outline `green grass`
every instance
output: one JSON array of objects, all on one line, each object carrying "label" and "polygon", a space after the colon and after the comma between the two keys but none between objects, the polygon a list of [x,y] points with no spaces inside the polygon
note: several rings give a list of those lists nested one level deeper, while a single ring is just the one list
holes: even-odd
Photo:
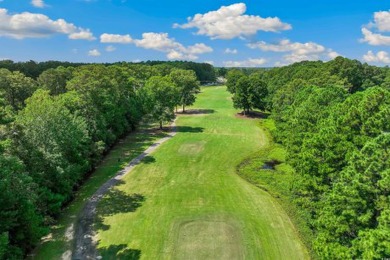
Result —
[{"label": "green grass", "polygon": [[137,167],[123,179],[123,182],[102,199],[98,209],[99,215],[96,225],[98,232],[99,250],[104,259],[255,259],[309,259],[308,254],[288,216],[280,205],[271,195],[246,181],[236,174],[236,167],[245,159],[256,151],[269,145],[268,134],[259,127],[259,120],[240,119],[234,116],[238,112],[233,109],[231,99],[224,86],[203,88],[193,109],[205,109],[205,114],[181,115],[177,120],[178,134],[160,147],[143,163]]},{"label": "green grass", "polygon": [[85,183],[81,186],[74,199],[63,211],[55,226],[52,226],[50,234],[44,240],[34,251],[29,258],[46,260],[49,259],[59,259],[69,253],[73,245],[71,234],[77,219],[77,216],[84,206],[88,198],[92,196],[98,188],[111,178],[132,159],[140,154],[156,140],[162,137],[163,133],[154,134],[146,129],[153,127],[149,125],[142,125],[139,131],[130,134],[125,138],[119,141],[113,148],[104,158],[102,162],[91,175]]},{"label": "green grass", "polygon": [[[276,130],[276,129],[273,119],[262,119],[260,122],[260,126],[265,132],[269,140],[266,146],[263,147],[258,151],[246,158],[242,163],[237,166],[237,173],[242,177],[258,187],[266,191],[278,200],[291,219],[294,224],[298,229],[301,239],[309,250],[311,258],[317,259],[317,257],[311,247],[311,242],[313,238],[313,235],[307,224],[308,218],[304,214],[293,202],[292,196],[293,198],[292,190],[294,183],[294,169],[286,161],[287,152],[282,145],[273,142],[271,132]],[[275,170],[263,169],[265,163],[274,160],[278,161],[280,164],[276,165]]]}]

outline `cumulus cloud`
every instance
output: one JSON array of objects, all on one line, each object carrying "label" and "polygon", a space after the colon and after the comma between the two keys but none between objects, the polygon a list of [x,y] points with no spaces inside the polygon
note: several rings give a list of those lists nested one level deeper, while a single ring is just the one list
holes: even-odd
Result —
[{"label": "cumulus cloud", "polygon": [[388,53],[384,51],[380,51],[376,53],[376,54],[371,51],[369,51],[363,56],[363,60],[367,62],[378,63],[390,64],[390,58],[389,53]]},{"label": "cumulus cloud", "polygon": [[96,57],[101,55],[101,53],[96,49],[92,49],[94,50],[90,50],[88,53],[88,56],[92,56]]},{"label": "cumulus cloud", "polygon": [[277,17],[271,17],[263,18],[259,16],[245,14],[247,8],[244,3],[239,3],[227,6],[223,6],[219,9],[215,11],[211,11],[204,14],[198,14],[188,18],[188,22],[184,24],[174,24],[173,27],[185,29],[194,28],[198,29],[197,34],[209,36],[213,39],[232,39],[238,37],[244,37],[254,35],[259,31],[276,32],[284,30],[288,30],[292,28],[290,24],[284,23]]},{"label": "cumulus cloud", "polygon": [[44,4],[43,0],[32,0],[31,3],[32,5],[36,7],[41,8],[45,7],[45,2]]},{"label": "cumulus cloud", "polygon": [[[363,37],[360,41],[365,42],[371,45],[377,46],[384,45],[389,46],[390,44],[390,36],[388,35],[383,34],[383,33],[390,32],[390,11],[381,11],[379,12],[375,12],[374,15],[374,21],[369,23],[368,25],[364,25],[361,31],[362,31]],[[373,31],[376,30],[376,32]]]},{"label": "cumulus cloud", "polygon": [[109,34],[105,33],[100,36],[100,41],[103,43],[113,43],[124,44],[128,44],[133,43],[133,40],[129,34],[125,35],[115,34]]},{"label": "cumulus cloud", "polygon": [[258,67],[265,64],[268,61],[264,58],[256,59],[249,58],[249,59],[241,61],[227,61],[223,62],[224,66],[227,67]]},{"label": "cumulus cloud", "polygon": [[237,49],[234,49],[226,48],[224,52],[226,54],[237,54],[238,53]]},{"label": "cumulus cloud", "polygon": [[366,42],[371,45],[377,46],[384,45],[390,45],[390,36],[386,36],[379,33],[374,33],[368,29],[366,28],[362,28],[362,31],[364,38],[360,40],[363,42]]},{"label": "cumulus cloud", "polygon": [[96,38],[94,37],[92,32],[88,29],[80,29],[80,31],[69,34],[69,39],[78,40],[95,40]]},{"label": "cumulus cloud", "polygon": [[327,55],[329,55],[327,56],[331,59],[334,59],[339,56],[342,56],[340,54],[335,51],[330,50]]},{"label": "cumulus cloud", "polygon": [[390,11],[381,11],[379,12],[375,12],[374,15],[374,26],[378,28],[379,31],[384,32],[390,32]]},{"label": "cumulus cloud", "polygon": [[131,44],[133,44],[138,47],[146,49],[150,49],[166,53],[168,59],[173,60],[194,60],[198,59],[198,55],[214,51],[212,48],[202,43],[197,43],[193,45],[187,47],[178,42],[173,38],[169,37],[168,33],[160,33],[148,32],[142,34],[142,39],[133,39],[128,33],[127,35],[111,34],[105,33],[100,36],[100,41],[103,43]]},{"label": "cumulus cloud", "polygon": [[114,46],[110,45],[108,46],[104,49],[108,52],[112,52],[116,50],[116,48]]},{"label": "cumulus cloud", "polygon": [[68,38],[73,39],[94,40],[93,34],[87,29],[75,26],[74,24],[66,22],[64,19],[52,20],[45,15],[41,14],[25,12],[17,14],[9,15],[7,9],[0,8],[0,36],[3,36],[17,39],[50,37],[55,34],[63,34],[68,35]]},{"label": "cumulus cloud", "polygon": [[317,44],[313,42],[304,43],[294,42],[290,42],[290,40],[286,39],[287,40],[283,40],[276,44],[272,44],[262,41],[255,43],[248,44],[249,47],[253,49],[258,48],[264,51],[281,52],[292,52],[298,55],[304,55],[324,52],[326,50],[324,46]]},{"label": "cumulus cloud", "polygon": [[313,42],[302,43],[296,42],[292,42],[286,39],[274,44],[268,43],[261,41],[254,43],[248,44],[248,47],[255,49],[259,49],[263,51],[280,52],[290,52],[283,57],[284,60],[285,61],[279,64],[285,64],[309,60],[332,59],[340,55],[336,52],[331,49],[328,49],[321,45]]},{"label": "cumulus cloud", "polygon": [[169,35],[166,33],[156,33],[150,32],[142,34],[142,39],[137,39],[133,40],[134,44],[138,47],[147,49],[151,49],[167,53],[167,58],[173,60],[179,60],[186,59],[193,60],[197,59],[199,54],[202,54],[214,51],[212,48],[202,43],[198,43],[194,45],[186,47],[184,46],[173,38],[169,38]]}]

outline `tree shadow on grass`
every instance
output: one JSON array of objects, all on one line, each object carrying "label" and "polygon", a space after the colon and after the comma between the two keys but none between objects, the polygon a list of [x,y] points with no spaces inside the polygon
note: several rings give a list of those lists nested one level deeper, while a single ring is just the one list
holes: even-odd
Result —
[{"label": "tree shadow on grass", "polygon": [[215,113],[215,110],[211,109],[190,109],[188,110],[187,110],[183,112],[177,112],[177,114],[186,115],[195,115],[210,114]]},{"label": "tree shadow on grass", "polygon": [[141,161],[142,163],[147,164],[151,164],[157,161],[156,160],[153,156],[145,156]]},{"label": "tree shadow on grass", "polygon": [[99,254],[103,260],[114,260],[118,259],[129,260],[136,260],[140,259],[141,255],[141,251],[137,249],[131,249],[127,248],[127,245],[123,244],[119,245],[112,245],[108,247],[100,248],[98,250]]},{"label": "tree shadow on grass", "polygon": [[244,115],[244,113],[242,112],[236,114],[237,117],[241,118],[258,119],[266,119],[268,118],[270,114],[268,113],[257,111],[250,111],[250,112]]},{"label": "tree shadow on grass", "polygon": [[142,204],[145,200],[144,196],[140,194],[132,194],[130,195],[116,188],[111,188],[104,196],[100,201],[97,210],[95,226],[97,230],[108,230],[111,226],[104,224],[105,217],[112,216],[117,214],[124,213],[135,212]]},{"label": "tree shadow on grass", "polygon": [[182,126],[177,126],[176,129],[177,132],[188,133],[200,133],[204,132],[204,128],[202,127],[198,127]]}]

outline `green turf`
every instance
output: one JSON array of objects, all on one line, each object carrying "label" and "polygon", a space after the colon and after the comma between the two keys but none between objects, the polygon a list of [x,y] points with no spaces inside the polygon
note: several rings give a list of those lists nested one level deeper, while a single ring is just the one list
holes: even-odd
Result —
[{"label": "green turf", "polygon": [[68,207],[64,209],[56,225],[51,227],[50,234],[44,240],[32,253],[28,258],[43,260],[54,259],[60,259],[65,256],[71,257],[69,253],[73,246],[72,233],[78,214],[84,206],[87,199],[91,197],[97,189],[116,174],[129,161],[139,155],[148,147],[166,134],[158,132],[156,133],[148,131],[155,126],[149,125],[142,125],[138,131],[129,135],[125,138],[121,140],[113,148],[104,158],[102,162],[92,174],[76,194],[75,199],[70,203]]},{"label": "green turf", "polygon": [[[300,237],[309,250],[311,256],[314,260],[318,258],[315,254],[311,247],[311,242],[313,239],[313,234],[308,225],[309,218],[303,210],[302,212],[293,201],[294,195],[292,192],[293,186],[295,182],[295,176],[293,167],[289,165],[286,161],[287,152],[282,145],[274,142],[270,133],[276,130],[273,120],[268,118],[260,120],[260,127],[265,130],[269,141],[267,145],[244,160],[242,162],[237,168],[237,173],[242,177],[255,185],[271,194],[283,207],[296,227],[298,227]],[[263,168],[266,163],[272,161],[276,161],[280,164],[276,165],[273,170]]]},{"label": "green turf", "polygon": [[308,254],[290,220],[277,201],[264,191],[244,180],[236,174],[236,166],[251,154],[268,144],[267,134],[260,128],[258,120],[237,118],[228,93],[224,87],[207,87],[202,90],[193,109],[204,109],[204,114],[181,115],[177,120],[178,134],[162,146],[124,178],[122,183],[103,198],[99,206],[99,216],[96,225],[98,232],[99,249],[104,259],[241,259],[308,259]]}]

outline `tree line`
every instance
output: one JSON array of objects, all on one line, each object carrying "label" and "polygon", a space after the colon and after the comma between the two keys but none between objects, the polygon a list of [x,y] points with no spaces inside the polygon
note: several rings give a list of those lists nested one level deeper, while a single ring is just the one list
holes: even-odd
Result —
[{"label": "tree line", "polygon": [[[215,82],[217,70],[216,72],[213,66],[207,63],[199,63],[188,61],[143,61],[133,63],[125,62],[105,63],[100,65],[108,66],[115,65],[133,67],[133,69],[138,69],[140,68],[148,70],[150,69],[147,67],[152,67],[160,73],[166,73],[174,68],[188,70],[193,70],[196,74],[197,77],[200,82]],[[24,62],[15,62],[11,60],[0,60],[0,68],[5,68],[12,72],[18,71],[31,78],[36,79],[45,71],[49,69],[54,69],[60,67],[78,67],[88,65],[87,63],[77,63],[58,61],[51,61],[37,62],[32,60]]]},{"label": "tree line", "polygon": [[[390,97],[390,69],[386,67],[382,68],[360,63],[359,61],[340,57],[328,62],[301,62],[289,66],[267,70],[252,71],[248,77],[242,70],[232,70],[227,73],[228,87],[240,89],[244,83],[249,86],[254,80],[248,82],[242,77],[257,78],[262,82],[255,85],[260,89],[267,85],[268,95],[262,99],[278,127],[273,134],[277,141],[285,146],[288,152],[288,161],[295,169],[290,198],[291,203],[295,203],[305,217],[314,235],[312,246],[316,254],[322,259],[383,259],[390,256]],[[252,106],[237,106],[243,109],[264,107],[256,107],[257,102]],[[232,99],[237,95],[237,90]]]},{"label": "tree line", "polygon": [[123,135],[136,129],[141,120],[153,120],[162,127],[164,123],[173,119],[175,107],[180,106],[184,109],[195,101],[195,94],[199,89],[199,80],[193,70],[185,70],[171,66],[121,63],[114,65],[106,65],[98,64],[50,68],[45,70],[35,79],[19,71],[11,71],[4,68],[0,69],[0,214],[0,259],[20,259],[39,242],[40,238],[48,233],[48,226],[54,224],[64,206],[72,200],[75,191],[89,172],[99,163],[105,153]]}]

